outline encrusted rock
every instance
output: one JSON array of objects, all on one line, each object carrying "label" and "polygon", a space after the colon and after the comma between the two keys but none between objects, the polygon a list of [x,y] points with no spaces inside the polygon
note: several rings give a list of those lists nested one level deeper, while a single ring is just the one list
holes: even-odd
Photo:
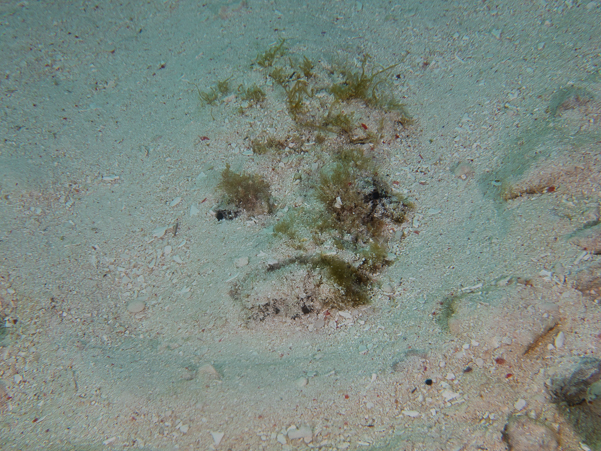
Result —
[{"label": "encrusted rock", "polygon": [[564,402],[569,406],[576,406],[588,400],[588,391],[590,387],[601,379],[601,360],[593,357],[586,357],[581,360],[577,369],[568,378],[557,378],[552,380],[550,390],[554,398],[554,402]]},{"label": "encrusted rock", "polygon": [[546,426],[536,421],[524,416],[511,417],[505,426],[503,433],[503,439],[508,445],[508,449],[512,451],[551,451],[559,449],[559,443],[556,433]]}]

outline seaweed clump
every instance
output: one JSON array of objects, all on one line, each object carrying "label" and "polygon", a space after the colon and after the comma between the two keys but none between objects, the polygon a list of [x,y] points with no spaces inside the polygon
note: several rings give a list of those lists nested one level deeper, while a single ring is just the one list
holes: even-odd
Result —
[{"label": "seaweed clump", "polygon": [[251,87],[245,88],[241,85],[238,89],[239,94],[242,100],[244,100],[256,104],[263,102],[266,98],[266,94],[260,87],[255,84],[254,83]]},{"label": "seaweed clump", "polygon": [[[288,240],[289,246],[299,251],[318,250],[313,254],[308,254],[294,259],[294,265],[309,267],[318,274],[323,287],[327,287],[328,296],[323,296],[323,307],[347,308],[365,304],[369,301],[369,290],[378,272],[392,260],[389,256],[386,236],[388,223],[402,223],[412,204],[393,194],[384,181],[378,176],[376,168],[371,159],[359,148],[343,148],[334,155],[331,164],[323,170],[315,187],[315,197],[322,206],[307,213],[303,208],[291,210],[274,226],[274,233]],[[334,254],[319,252],[319,247],[327,242],[332,244],[341,251]]]},{"label": "seaweed clump", "polygon": [[317,189],[317,198],[323,205],[329,218],[329,222],[343,237],[349,234],[354,242],[360,240],[367,241],[371,239],[380,237],[386,220],[398,223],[403,222],[406,214],[411,205],[403,199],[392,194],[386,184],[378,176],[370,160],[358,149],[344,149],[339,153],[333,166],[328,170],[322,171]]},{"label": "seaweed clump", "polygon": [[265,51],[257,55],[256,62],[259,66],[264,68],[271,67],[278,58],[283,56],[287,53],[287,49],[285,46],[285,39],[281,39],[278,43]]},{"label": "seaweed clump", "polygon": [[[388,75],[397,64],[385,67],[372,64],[370,55],[365,55],[358,65],[316,64],[304,55],[299,58],[289,55],[283,39],[258,55],[254,64],[263,68],[263,75],[274,82],[268,87],[253,85],[250,89],[240,85],[237,98],[251,103],[264,105],[265,93],[277,95],[276,101],[284,102],[295,131],[276,136],[271,135],[265,130],[259,130],[250,141],[253,154],[279,158],[279,163],[272,161],[272,168],[280,175],[280,167],[292,177],[291,190],[310,188],[314,202],[304,196],[293,197],[294,193],[287,190],[281,204],[288,204],[273,226],[273,233],[285,242],[286,257],[282,260],[269,258],[243,281],[238,283],[231,296],[242,302],[253,318],[260,320],[280,314],[294,319],[309,314],[322,315],[323,309],[355,307],[369,302],[369,291],[382,268],[392,261],[388,249],[388,241],[397,224],[402,223],[411,207],[410,203],[393,191],[379,174],[373,158],[381,153],[363,153],[375,149],[390,133],[398,139],[397,128],[406,126],[410,120],[402,105],[395,99]],[[228,164],[218,186],[234,213],[243,210],[253,215],[271,212],[269,186],[263,178],[254,175],[233,173]],[[308,152],[316,154],[310,171],[306,166]],[[279,131],[287,124],[283,121],[273,128]],[[224,207],[223,218],[234,217]],[[320,173],[318,169],[322,161],[327,163]],[[259,270],[267,280],[259,280]]]},{"label": "seaweed clump", "polygon": [[252,149],[254,154],[262,155],[270,152],[271,151],[281,151],[286,149],[287,145],[285,141],[270,135],[265,136],[267,137],[259,137],[253,140],[251,144]]},{"label": "seaweed clump", "polygon": [[340,82],[334,84],[328,89],[337,101],[347,102],[351,100],[361,100],[368,106],[375,108],[380,108],[389,111],[398,111],[401,115],[400,122],[404,124],[410,123],[411,120],[403,105],[393,96],[381,89],[381,87],[386,86],[386,80],[380,77],[398,65],[398,63],[378,70],[374,70],[373,66],[368,74],[367,67],[371,57],[368,53],[362,57],[360,69],[344,68],[337,70],[344,79]]},{"label": "seaweed clump", "polygon": [[305,97],[313,97],[313,93],[309,91],[309,84],[304,80],[298,80],[290,87],[285,87],[286,90],[288,110],[292,118],[297,122],[299,122],[299,115],[306,112]]},{"label": "seaweed clump", "polygon": [[326,277],[334,284],[340,295],[336,296],[337,304],[335,307],[354,307],[368,303],[368,288],[372,281],[370,275],[342,259],[336,256],[326,255],[322,254],[312,260],[312,265],[324,271]]},{"label": "seaweed clump", "polygon": [[232,77],[222,80],[217,81],[216,85],[211,87],[207,91],[203,91],[195,84],[199,99],[202,105],[214,105],[218,100],[227,95],[231,92],[230,81]]},{"label": "seaweed clump", "polygon": [[271,213],[270,190],[269,183],[262,177],[255,174],[237,173],[232,171],[229,164],[227,164],[221,175],[221,180],[216,187],[225,194],[225,202],[235,208],[241,209],[251,215],[257,215]]}]

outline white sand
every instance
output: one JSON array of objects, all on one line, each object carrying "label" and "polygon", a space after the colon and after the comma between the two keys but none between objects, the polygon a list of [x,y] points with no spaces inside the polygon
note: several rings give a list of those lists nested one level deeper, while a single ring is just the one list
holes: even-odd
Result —
[{"label": "white sand", "polygon": [[[599,356],[601,317],[598,304],[575,289],[576,273],[599,260],[567,238],[599,215],[601,11],[599,2],[558,1],[454,2],[258,1],[214,3],[152,0],[148,2],[3,2],[0,6],[1,35],[0,246],[0,312],[6,323],[0,349],[0,440],[3,449],[229,449],[233,450],[326,449],[439,450],[508,449],[501,432],[513,414],[527,415],[557,433],[563,449],[578,449],[582,440],[550,400],[546,382],[555,374],[573,369],[581,355]],[[333,313],[320,329],[309,319],[246,323],[240,306],[228,295],[233,283],[260,269],[282,248],[271,234],[272,219],[217,221],[210,211],[218,204],[217,182],[226,163],[269,176],[278,209],[293,205],[301,194],[291,180],[297,165],[311,163],[310,157],[246,156],[252,139],[263,130],[287,131],[293,126],[279,90],[271,87],[266,103],[238,115],[239,100],[229,98],[212,107],[201,107],[194,83],[203,89],[231,76],[233,85],[265,82],[265,73],[251,66],[257,55],[284,37],[291,52],[325,63],[338,59],[353,60],[368,52],[382,67],[400,63],[392,72],[395,92],[417,122],[373,151],[386,178],[414,201],[416,209],[404,227],[407,237],[391,245],[397,261],[383,271],[368,307]],[[556,93],[572,84],[588,91],[596,99],[552,115],[548,109]],[[544,193],[501,200],[499,183],[527,184],[543,171],[551,174]],[[450,321],[441,320],[445,300],[457,295]],[[311,429],[311,438],[292,438],[303,425]],[[572,176],[565,171],[575,162],[585,169]]]}]

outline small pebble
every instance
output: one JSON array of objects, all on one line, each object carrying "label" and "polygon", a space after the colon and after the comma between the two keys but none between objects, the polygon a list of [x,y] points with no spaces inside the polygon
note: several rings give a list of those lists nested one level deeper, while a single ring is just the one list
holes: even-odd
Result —
[{"label": "small pebble", "polygon": [[451,390],[445,389],[447,390],[443,390],[442,395],[446,402],[447,401],[448,402],[460,396],[458,393],[452,392]]},{"label": "small pebble", "polygon": [[461,163],[457,165],[453,171],[454,176],[462,180],[466,180],[473,177],[475,173],[474,169],[473,168],[470,164],[466,163]]},{"label": "small pebble", "polygon": [[346,319],[351,320],[352,318],[352,314],[346,311],[340,311],[339,314]]},{"label": "small pebble", "polygon": [[555,346],[557,349],[561,349],[564,346],[565,342],[565,335],[563,331],[561,331],[555,338],[554,342]]},{"label": "small pebble", "polygon": [[308,381],[305,377],[301,377],[295,381],[295,385],[300,388],[304,387],[307,385]]},{"label": "small pebble", "polygon": [[514,405],[515,409],[519,411],[523,410],[526,406],[527,402],[523,399],[519,399]]},{"label": "small pebble", "polygon": [[134,314],[142,312],[145,308],[145,303],[142,301],[136,300],[138,301],[133,301],[127,304],[127,311]]},{"label": "small pebble", "polygon": [[204,375],[207,379],[212,380],[219,380],[221,379],[220,375],[216,369],[210,364],[205,364],[198,369],[198,373]]},{"label": "small pebble", "polygon": [[152,233],[153,237],[158,238],[159,238],[163,237],[167,230],[168,230],[172,227],[171,226],[168,226],[164,227],[159,227],[153,230]]},{"label": "small pebble", "polygon": [[295,426],[289,428],[287,432],[288,438],[292,440],[302,438],[308,443],[312,440],[312,431],[310,427],[306,425],[302,425],[298,430]]},{"label": "small pebble", "polygon": [[242,257],[235,260],[234,263],[237,268],[243,267],[249,264],[249,258],[247,257]]},{"label": "small pebble", "polygon": [[387,283],[382,286],[382,291],[386,293],[390,294],[394,293],[394,288],[391,284]]},{"label": "small pebble", "polygon": [[315,320],[314,325],[314,329],[316,329],[316,330],[321,328],[324,327],[325,323],[325,319],[323,317],[319,317]]},{"label": "small pebble", "polygon": [[503,436],[508,445],[508,449],[528,451],[556,451],[560,449],[558,441],[557,434],[549,427],[532,420],[524,416],[515,416],[509,418],[509,422],[505,425]]},{"label": "small pebble", "polygon": [[211,435],[216,446],[218,446],[224,436],[224,433],[222,432],[212,432],[211,430]]}]

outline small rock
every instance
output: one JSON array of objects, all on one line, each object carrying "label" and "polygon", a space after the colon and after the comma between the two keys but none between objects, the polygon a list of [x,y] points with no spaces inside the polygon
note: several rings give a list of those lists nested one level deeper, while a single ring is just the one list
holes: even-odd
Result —
[{"label": "small rock", "polygon": [[523,399],[519,399],[514,405],[515,409],[518,411],[519,411],[523,410],[526,406],[527,402]]},{"label": "small rock", "polygon": [[559,449],[559,443],[556,435],[552,430],[541,424],[524,416],[510,418],[503,431],[503,439],[509,445],[509,449],[523,451],[554,451]]},{"label": "small rock", "polygon": [[276,269],[276,268],[279,263],[279,262],[277,259],[273,258],[269,258],[266,263],[269,268],[272,269]]},{"label": "small rock", "polygon": [[457,164],[453,171],[454,176],[462,180],[466,180],[473,177],[475,174],[475,172],[473,168],[470,164],[461,162],[463,163],[461,163]]},{"label": "small rock", "polygon": [[340,311],[339,314],[346,319],[351,320],[352,318],[352,314],[350,312],[344,311]]},{"label": "small rock", "polygon": [[442,396],[443,396],[446,402],[452,401],[451,400],[459,397],[460,395],[457,393],[453,392],[450,390],[447,389],[442,392]]},{"label": "small rock", "polygon": [[280,433],[277,436],[277,440],[280,444],[285,445],[287,444],[287,440],[285,435]]},{"label": "small rock", "polygon": [[249,258],[247,257],[242,257],[235,260],[234,263],[237,268],[240,268],[245,266],[249,264]]},{"label": "small rock", "polygon": [[224,433],[222,432],[214,432],[210,431],[211,435],[216,446],[218,446],[224,436]]},{"label": "small rock", "polygon": [[175,226],[171,225],[171,226],[160,227],[156,228],[152,231],[152,236],[155,238],[162,238],[165,234],[167,232],[174,232],[174,230]]},{"label": "small rock", "polygon": [[220,380],[220,375],[214,367],[210,364],[205,364],[198,369],[198,373],[205,376],[207,379],[214,380]]},{"label": "small rock", "polygon": [[555,338],[554,342],[555,346],[557,349],[561,349],[564,346],[565,342],[565,335],[563,331],[561,331]]},{"label": "small rock", "polygon": [[142,312],[145,308],[145,303],[142,301],[137,300],[129,303],[128,302],[127,308],[128,312],[134,314]]},{"label": "small rock", "polygon": [[297,429],[294,426],[288,429],[287,434],[290,440],[298,439],[303,438],[308,444],[312,439],[312,431],[310,427],[306,425],[304,425]]},{"label": "small rock", "polygon": [[587,400],[588,396],[588,390],[592,385],[601,380],[601,360],[593,357],[585,357],[581,359],[578,367],[569,377],[563,378],[554,378],[551,382],[550,390],[554,397],[553,402],[557,403],[564,402],[569,406],[575,406],[580,404]]},{"label": "small rock", "polygon": [[195,371],[188,368],[183,368],[181,371],[181,378],[182,380],[189,381],[194,380],[196,374]]},{"label": "small rock", "polygon": [[307,385],[308,381],[305,377],[301,377],[295,381],[295,385],[300,388],[301,388]]},{"label": "small rock", "polygon": [[196,205],[192,205],[190,208],[190,216],[193,217],[198,215],[200,211]]},{"label": "small rock", "polygon": [[105,445],[105,446],[110,444],[114,442],[115,440],[116,442],[117,437],[112,437],[108,439],[104,441],[103,440],[103,445]]},{"label": "small rock", "polygon": [[420,416],[420,413],[416,411],[404,410],[401,413],[406,416],[408,416],[412,418],[416,418]]},{"label": "small rock", "polygon": [[385,293],[390,294],[394,293],[394,288],[391,284],[387,283],[383,285],[382,286],[382,291]]},{"label": "small rock", "polygon": [[325,321],[324,317],[319,317],[315,320],[314,325],[314,329],[316,330],[320,329],[325,326]]},{"label": "small rock", "polygon": [[177,198],[173,199],[169,205],[171,207],[173,207],[177,205],[181,202],[182,198],[180,197],[175,197]]}]

